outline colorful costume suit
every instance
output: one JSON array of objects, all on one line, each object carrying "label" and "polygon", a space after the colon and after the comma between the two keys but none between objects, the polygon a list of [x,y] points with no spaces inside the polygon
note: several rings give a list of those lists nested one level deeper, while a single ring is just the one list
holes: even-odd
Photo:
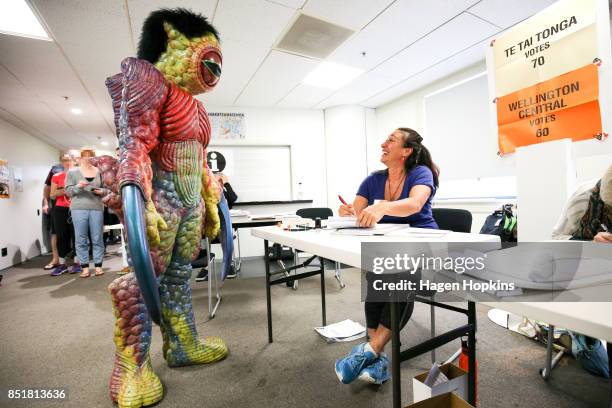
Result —
[{"label": "colorful costume suit", "polygon": [[[163,388],[150,363],[149,348],[151,340],[152,320],[160,324],[163,336],[163,355],[170,367],[215,362],[227,356],[228,348],[220,338],[210,338],[203,342],[199,340],[194,321],[190,283],[191,263],[199,253],[202,233],[212,238],[220,233],[220,221],[217,206],[223,199],[220,188],[207,168],[205,150],[210,138],[210,124],[204,106],[192,95],[212,90],[219,78],[222,59],[216,31],[202,17],[184,9],[155,11],[145,22],[139,48],[139,58],[126,58],[121,65],[121,73],[109,78],[106,83],[112,98],[121,156],[118,162],[107,156],[94,159],[94,164],[101,170],[104,182],[113,191],[103,199],[122,219],[127,230],[131,261],[135,271],[117,279],[109,286],[116,318],[115,331],[116,356],[110,384],[111,399],[123,407],[138,407],[154,404],[163,398]],[[231,248],[223,254],[231,258]]]}]

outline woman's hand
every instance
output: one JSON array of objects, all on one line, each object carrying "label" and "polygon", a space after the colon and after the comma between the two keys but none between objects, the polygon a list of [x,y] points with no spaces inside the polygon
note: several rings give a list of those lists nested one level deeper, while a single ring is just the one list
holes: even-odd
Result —
[{"label": "woman's hand", "polygon": [[372,227],[386,214],[388,202],[382,201],[367,207],[361,211],[358,217],[358,222],[359,226],[364,227]]},{"label": "woman's hand", "polygon": [[603,243],[612,243],[612,233],[608,232],[599,232],[594,238],[595,243],[596,242]]},{"label": "woman's hand", "polygon": [[77,185],[78,185],[78,187],[82,188],[86,187],[89,183],[87,181],[83,180],[79,181]]},{"label": "woman's hand", "polygon": [[338,212],[341,217],[356,216],[356,212],[353,206],[353,205],[348,204],[350,205],[341,205],[339,208]]}]

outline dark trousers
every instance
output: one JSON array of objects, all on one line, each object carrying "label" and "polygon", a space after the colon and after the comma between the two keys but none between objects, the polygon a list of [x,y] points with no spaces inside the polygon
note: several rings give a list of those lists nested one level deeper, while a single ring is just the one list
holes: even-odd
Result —
[{"label": "dark trousers", "polygon": [[[368,329],[377,329],[380,324],[391,331],[390,302],[375,302],[365,301],[365,307],[366,325]],[[408,323],[414,309],[414,302],[396,302],[400,322],[400,330]]]},{"label": "dark trousers", "polygon": [[51,215],[55,232],[57,236],[57,243],[58,253],[60,258],[65,258],[71,250],[71,244],[74,240],[74,231],[71,224],[69,224],[70,212],[68,207],[56,206],[51,210]]}]

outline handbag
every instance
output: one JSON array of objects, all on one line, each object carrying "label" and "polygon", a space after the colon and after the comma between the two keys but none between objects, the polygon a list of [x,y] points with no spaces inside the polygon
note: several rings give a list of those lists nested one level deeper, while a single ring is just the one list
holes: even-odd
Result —
[{"label": "handbag", "polygon": [[610,378],[608,355],[601,341],[601,340],[569,331],[572,338],[572,353],[576,359],[580,362],[583,368],[587,371],[595,375],[608,379]]},{"label": "handbag", "polygon": [[487,217],[480,231],[480,234],[499,235],[502,242],[517,242],[516,235],[517,225],[518,221],[517,218],[513,213],[512,204],[504,204],[502,208],[495,211]]}]

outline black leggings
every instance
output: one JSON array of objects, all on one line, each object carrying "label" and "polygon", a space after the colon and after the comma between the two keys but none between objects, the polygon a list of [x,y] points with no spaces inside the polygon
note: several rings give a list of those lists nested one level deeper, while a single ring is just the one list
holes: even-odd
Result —
[{"label": "black leggings", "polygon": [[[390,302],[372,302],[366,301],[365,305],[366,325],[368,329],[377,329],[379,325],[381,325],[388,329],[391,329],[390,306]],[[400,328],[401,329],[407,324],[413,312],[414,306],[414,302],[396,302]]]},{"label": "black leggings", "polygon": [[71,244],[74,239],[74,230],[71,224],[67,223],[70,216],[70,211],[68,207],[56,206],[53,209],[51,214],[57,240],[57,244],[58,254],[60,258],[65,258],[71,250]]}]

